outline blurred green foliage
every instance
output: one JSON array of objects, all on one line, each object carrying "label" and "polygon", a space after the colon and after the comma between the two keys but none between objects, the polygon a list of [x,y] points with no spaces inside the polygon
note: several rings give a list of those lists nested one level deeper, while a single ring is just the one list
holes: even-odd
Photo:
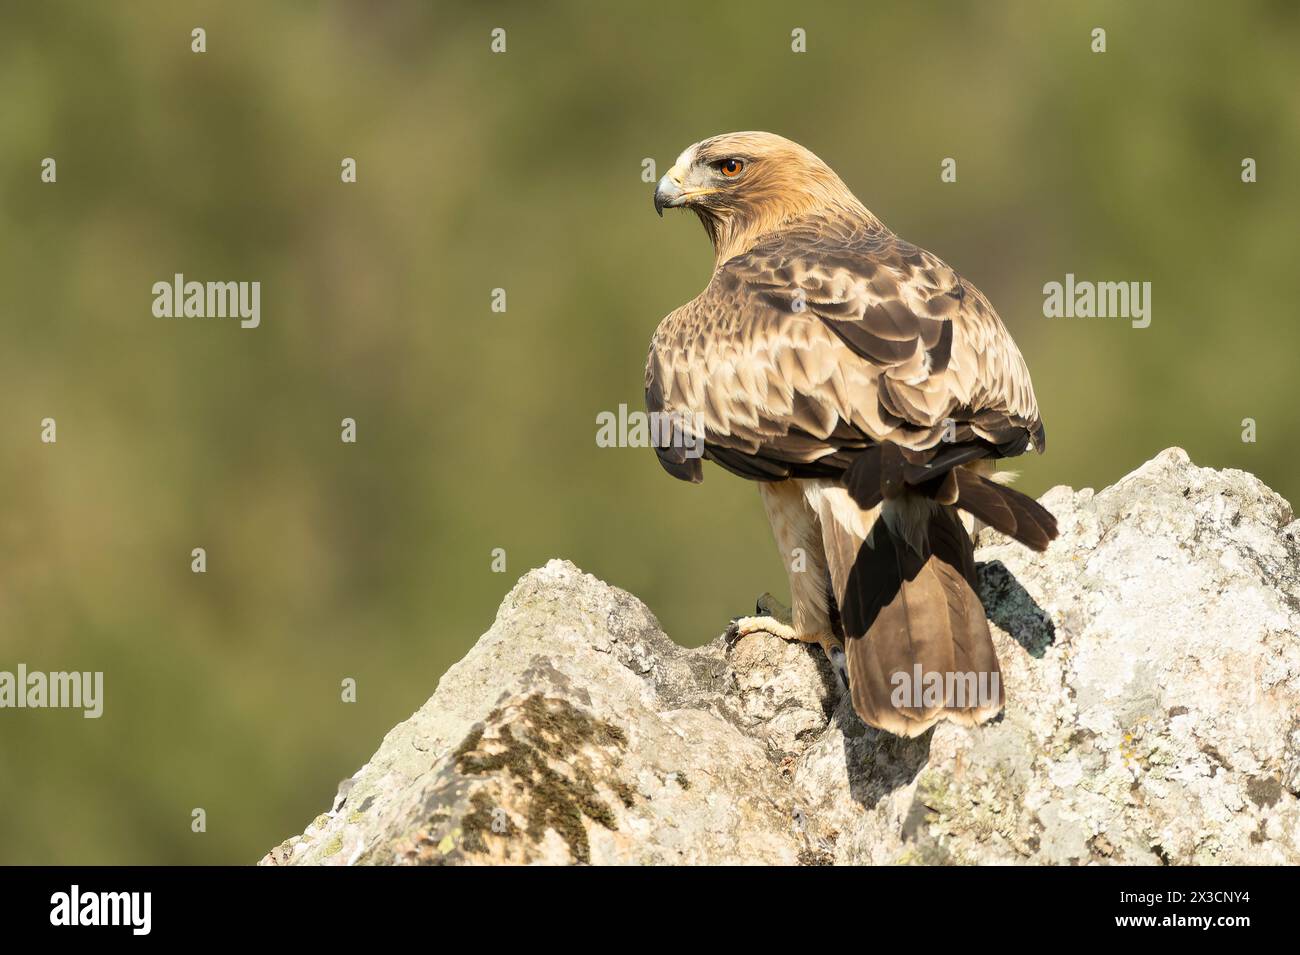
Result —
[{"label": "blurred green foliage", "polygon": [[[518,575],[556,555],[642,596],[681,643],[700,644],[785,579],[754,489],[711,467],[699,488],[670,480],[647,450],[596,447],[596,413],[640,404],[646,343],[659,318],[703,287],[712,263],[704,234],[690,215],[655,218],[641,160],[653,156],[661,173],[685,145],[719,131],[769,128],[813,148],[898,233],[946,258],[991,297],[1028,357],[1050,438],[1047,455],[1024,461],[1022,487],[1106,485],[1168,445],[1184,445],[1198,464],[1249,469],[1294,500],[1297,495],[1296,155],[1300,155],[1300,8],[1283,2],[701,4],[155,3],[7,3],[0,15],[0,395],[4,403],[0,464],[0,668],[105,670],[106,712],[98,722],[67,711],[0,711],[0,862],[248,862],[305,825],[475,640]],[[151,284],[178,271],[193,279],[261,281],[262,327],[151,317]],[[1043,283],[1079,279],[1153,282],[1153,324],[1042,318]],[[339,183],[342,157],[358,159],[359,183]],[[58,159],[58,185],[38,181],[43,157]],[[58,444],[38,442],[43,417],[58,419]],[[358,420],[358,444],[339,442],[342,417]],[[507,54],[489,52],[489,30],[507,28]],[[189,572],[194,546],[208,549],[208,573]],[[358,680],[358,703],[339,702],[342,678]],[[508,313],[489,311],[491,288],[507,289]],[[1092,27],[1108,29],[1108,52],[1090,52]],[[208,53],[190,52],[192,27],[207,29]],[[940,183],[942,158],[957,158],[958,182]],[[1240,182],[1245,156],[1258,160],[1259,183]],[[190,833],[192,808],[207,810],[208,833]],[[789,51],[793,27],[807,30],[808,53]],[[1258,420],[1258,443],[1241,442],[1242,418]],[[507,550],[507,574],[490,572],[494,547]]]}]

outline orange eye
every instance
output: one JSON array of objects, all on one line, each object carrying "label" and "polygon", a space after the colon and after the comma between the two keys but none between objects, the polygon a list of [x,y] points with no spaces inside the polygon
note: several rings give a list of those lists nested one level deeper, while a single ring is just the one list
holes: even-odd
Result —
[{"label": "orange eye", "polygon": [[739,175],[743,168],[743,163],[740,159],[731,158],[721,162],[719,168],[723,175],[730,178],[733,178]]}]

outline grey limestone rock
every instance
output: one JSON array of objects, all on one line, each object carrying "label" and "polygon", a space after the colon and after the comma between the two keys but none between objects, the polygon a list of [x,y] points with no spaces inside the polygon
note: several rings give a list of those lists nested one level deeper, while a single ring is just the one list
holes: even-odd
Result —
[{"label": "grey limestone rock", "polygon": [[911,741],[861,725],[817,649],[759,634],[689,650],[674,645],[642,602],[558,559],[525,575],[505,599],[490,630],[443,676],[428,703],[392,731],[321,817],[263,858],[262,864],[591,863],[595,864],[1194,863],[1300,864],[1300,525],[1288,504],[1249,473],[1198,468],[1178,449],[1169,449],[1102,492],[1056,487],[1042,500],[1058,517],[1062,537],[1038,555],[987,529],[980,536],[981,594],[992,622],[1009,702],[1000,718],[975,730],[945,723]]}]

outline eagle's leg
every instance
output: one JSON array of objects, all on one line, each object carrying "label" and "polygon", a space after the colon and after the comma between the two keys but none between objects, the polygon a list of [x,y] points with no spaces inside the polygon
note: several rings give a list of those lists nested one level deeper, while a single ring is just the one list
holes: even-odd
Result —
[{"label": "eagle's leg", "polygon": [[739,617],[732,620],[726,633],[727,640],[732,643],[746,636],[759,632],[768,633],[783,639],[794,641],[816,642],[816,637],[801,636],[790,623],[771,616],[757,615]]},{"label": "eagle's leg", "polygon": [[764,593],[757,598],[754,615],[734,618],[726,633],[728,641],[734,642],[742,637],[753,633],[764,632],[789,640],[800,640],[793,627],[793,616],[791,608],[787,607],[769,593]]},{"label": "eagle's leg", "polygon": [[734,640],[754,632],[768,632],[783,639],[819,644],[843,681],[843,648],[833,632],[828,605],[829,578],[818,520],[797,480],[760,483],[760,491],[788,577],[792,606],[788,610],[769,594],[763,594],[757,601],[757,616],[737,618],[728,631],[728,637]]}]

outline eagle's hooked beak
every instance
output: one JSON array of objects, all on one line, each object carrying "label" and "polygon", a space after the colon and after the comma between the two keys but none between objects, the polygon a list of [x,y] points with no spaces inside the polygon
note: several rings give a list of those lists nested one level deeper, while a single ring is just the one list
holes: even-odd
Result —
[{"label": "eagle's hooked beak", "polygon": [[654,206],[658,215],[662,218],[664,208],[674,208],[681,205],[685,194],[680,183],[680,174],[679,169],[675,166],[659,180],[654,193]]}]

